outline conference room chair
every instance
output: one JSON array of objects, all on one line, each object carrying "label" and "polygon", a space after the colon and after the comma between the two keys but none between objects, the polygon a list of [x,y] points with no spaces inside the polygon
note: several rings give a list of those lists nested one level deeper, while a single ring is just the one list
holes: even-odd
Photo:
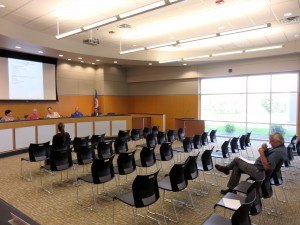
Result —
[{"label": "conference room chair", "polygon": [[141,135],[141,129],[132,129],[131,131],[130,138],[131,136],[131,140],[134,146],[135,146],[137,142],[141,140],[142,136]]},{"label": "conference room chair", "polygon": [[245,151],[247,156],[245,157],[249,159],[250,158],[247,150],[246,143],[246,135],[244,134],[245,135],[241,135],[239,139],[239,148],[241,155],[241,157],[242,155],[243,157],[242,152]]},{"label": "conference room chair", "polygon": [[[213,164],[212,158],[211,155],[213,151],[214,147],[211,148],[213,149],[207,150],[206,150],[202,153],[201,158],[201,162],[197,161],[197,167],[199,171],[202,171],[203,177],[203,181],[204,181],[207,192],[204,194],[208,194],[208,188],[207,183],[208,183],[205,176],[205,172],[211,171],[214,169]],[[215,172],[210,172],[213,174],[215,181],[215,183],[210,183],[214,186],[219,186],[218,183]]]},{"label": "conference room chair", "polygon": [[217,148],[219,148],[217,138],[216,136],[217,130],[211,130],[209,133],[209,139],[210,143],[213,143],[217,145]]},{"label": "conference room chair", "polygon": [[147,135],[146,140],[146,146],[150,148],[155,148],[157,144],[156,136],[152,133],[151,133]]},{"label": "conference room chair", "polygon": [[[60,148],[59,148],[55,150],[51,150],[50,153],[49,160],[49,164],[44,166],[44,170],[48,172],[51,176],[54,176],[58,171],[61,175],[61,183],[63,180],[63,172],[67,170],[67,178],[68,176],[68,171],[70,168],[74,169],[71,151],[68,146]],[[41,176],[41,187],[47,192],[51,194],[53,193],[53,186],[54,182],[53,181],[53,177],[52,177],[50,186],[50,190],[43,186],[43,176]]]},{"label": "conference room chair", "polygon": [[200,150],[204,149],[202,147],[201,135],[197,134],[193,136],[193,148],[196,149]]},{"label": "conference room chair", "polygon": [[[158,181],[158,186],[162,191],[163,189],[162,199],[163,203],[165,201],[171,203],[173,207],[174,214],[176,219],[171,218],[166,216],[167,219],[176,223],[180,221],[179,220],[176,208],[176,204],[179,204],[184,205],[187,207],[193,207],[193,202],[190,191],[187,188],[188,184],[188,180],[185,176],[185,169],[188,162],[188,160],[184,161],[186,162],[178,163],[174,164],[169,173],[165,175],[166,176],[162,179]],[[169,199],[165,198],[165,191],[174,193],[184,191],[185,189],[188,196],[189,203],[183,202],[173,198]],[[163,214],[165,215],[164,211]]]},{"label": "conference room chair", "polygon": [[226,217],[219,214],[214,213],[209,216],[202,225],[251,225],[251,222],[249,216],[249,212],[252,205],[256,197],[255,192],[254,190],[249,196],[245,202],[246,203],[241,204],[233,214],[231,218],[226,218]]},{"label": "conference room chair", "polygon": [[[157,172],[151,174],[145,175],[137,175],[132,184],[132,188],[129,192],[117,195],[113,199],[113,225],[117,221],[115,220],[116,214],[115,210],[116,206],[115,202],[118,200],[127,205],[132,207],[134,224],[137,224],[137,215],[144,218],[148,218],[160,224],[160,221],[159,221],[153,217],[148,215],[150,213],[159,215],[159,213],[155,213],[150,211],[150,206],[157,202],[160,197],[158,186],[157,177],[159,171],[155,171]],[[137,209],[145,208],[146,207],[148,208],[147,212],[149,212],[145,216],[141,214],[137,213]],[[161,211],[164,212],[163,208],[162,199],[160,199],[160,203]],[[164,219],[166,225],[166,219],[164,215],[162,215]],[[122,216],[122,221],[124,220]]]},{"label": "conference room chair", "polygon": [[185,133],[183,128],[179,128],[177,133],[178,139],[179,141],[183,141],[185,137]]},{"label": "conference room chair", "polygon": [[[29,181],[32,181],[32,168],[31,164],[33,163],[37,163],[38,161],[40,168],[41,166],[41,162],[46,160],[49,149],[49,143],[51,142],[44,142],[46,143],[34,144],[30,144],[28,150],[28,157],[22,158],[21,159],[20,164],[21,162],[20,169],[20,174],[21,178],[25,179]],[[27,177],[24,176],[23,169],[23,163],[24,161],[28,163],[29,165],[29,176]]]},{"label": "conference room chair", "polygon": [[[186,137],[183,141],[183,146],[181,147],[174,148],[174,151],[177,152],[177,161],[182,160],[185,160],[193,150],[193,142],[191,138],[190,137]],[[183,155],[183,159],[182,158]]]},{"label": "conference room chair", "polygon": [[250,148],[251,151],[254,158],[254,153],[252,148],[251,141],[250,139],[251,135],[252,132],[247,132],[246,135],[245,142],[246,148]]},{"label": "conference room chair", "polygon": [[76,152],[80,145],[81,146],[88,146],[89,142],[89,136],[85,136],[87,137],[76,137],[74,138],[72,144],[73,142],[73,148],[74,152]]},{"label": "conference room chair", "polygon": [[157,161],[159,161],[161,165],[161,171],[163,171],[163,166],[162,162],[169,162],[171,166],[171,161],[175,162],[174,161],[174,157],[173,154],[172,143],[168,142],[163,142],[165,143],[162,143],[159,150],[159,154],[156,154],[155,156]]},{"label": "conference room chair", "polygon": [[78,158],[73,160],[73,164],[76,165],[76,169],[78,169],[78,166],[82,166],[82,171],[84,174],[85,170],[85,166],[91,164],[93,161],[95,157],[94,150],[92,147],[86,146],[79,146],[76,152],[77,157]]},{"label": "conference room chair", "polygon": [[167,141],[173,143],[176,139],[176,131],[174,130],[168,130],[167,133]]},{"label": "conference room chair", "polygon": [[217,163],[217,159],[221,159],[222,160],[222,164],[227,164],[226,159],[230,158],[229,151],[229,144],[231,139],[224,141],[222,145],[221,146],[221,150],[218,149],[212,152],[211,157],[215,159],[215,164]]},{"label": "conference room chair", "polygon": [[150,135],[151,132],[151,128],[148,127],[144,127],[143,132],[143,137],[145,140],[149,133]]},{"label": "conference room chair", "polygon": [[114,141],[114,150],[115,154],[118,154],[123,152],[127,152],[129,148],[128,147],[128,143],[126,139],[121,138],[117,137]]},{"label": "conference room chair", "polygon": [[118,135],[117,137],[121,139],[128,141],[126,142],[130,141],[130,130],[119,130]]},{"label": "conference room chair", "polygon": [[153,126],[152,129],[152,134],[156,137],[159,131],[159,126]]},{"label": "conference room chair", "polygon": [[135,151],[132,152],[120,153],[117,159],[117,166],[114,166],[114,173],[118,175],[118,184],[120,187],[121,183],[120,176],[125,174],[126,180],[127,183],[127,176],[135,171],[136,171],[135,155]]},{"label": "conference room chair", "polygon": [[238,154],[240,155],[239,147],[238,143],[239,137],[233,137],[230,142],[230,150],[229,152],[233,154],[239,153]]},{"label": "conference room chair", "polygon": [[167,142],[167,140],[165,132],[159,131],[157,135],[157,144],[161,145],[162,143]]},{"label": "conference room chair", "polygon": [[209,132],[203,132],[201,136],[201,140],[202,144],[203,147],[208,146],[209,146],[208,133]]},{"label": "conference room chair", "polygon": [[147,168],[153,166],[155,164],[158,170],[158,165],[156,164],[155,149],[156,148],[147,147],[143,147],[141,151],[140,152],[140,159],[136,160],[136,166],[140,168],[140,172],[141,172],[141,168],[145,168],[147,174]]},{"label": "conference room chair", "polygon": [[[99,159],[95,159],[92,164],[91,167],[91,173],[81,176],[77,178],[77,193],[76,197],[77,203],[78,203],[91,209],[94,210],[94,206],[96,206],[97,200],[97,196],[99,193],[99,185],[103,186],[102,187],[102,194],[105,194],[110,195],[105,192],[105,188],[104,184],[114,179],[115,176],[113,164],[114,155],[113,154],[110,158],[104,159],[105,158]],[[79,202],[79,187],[81,186],[82,182],[90,184],[91,188],[92,196],[92,204],[88,205],[85,205]],[[94,187],[96,187],[96,191],[97,195],[95,195]],[[117,181],[116,184],[117,186]]]},{"label": "conference room chair", "polygon": [[114,155],[114,152],[112,146],[112,141],[102,141],[98,143],[97,148],[97,152],[98,158],[102,158],[106,159],[112,157],[110,156]]},{"label": "conference room chair", "polygon": [[96,149],[98,145],[99,142],[104,142],[105,140],[105,132],[104,134],[96,135],[92,135],[91,140],[90,138],[91,146],[94,148],[92,149]]}]

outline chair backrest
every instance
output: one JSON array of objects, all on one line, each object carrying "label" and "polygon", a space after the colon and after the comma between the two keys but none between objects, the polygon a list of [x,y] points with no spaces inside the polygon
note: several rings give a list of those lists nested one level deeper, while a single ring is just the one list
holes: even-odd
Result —
[{"label": "chair backrest", "polygon": [[88,146],[79,146],[79,148],[78,148],[76,153],[77,155],[77,160],[79,165],[82,165],[92,163],[93,159],[93,153],[94,149]]},{"label": "chair backrest", "polygon": [[184,152],[185,152],[187,153],[192,151],[193,149],[193,142],[191,138],[190,137],[186,137],[183,141],[183,146]]},{"label": "chair backrest", "polygon": [[165,132],[159,131],[157,135],[157,143],[160,144],[161,144],[167,141]]},{"label": "chair backrest", "polygon": [[179,141],[183,141],[185,137],[185,133],[183,128],[179,128],[178,131],[177,136],[178,134],[178,139]]},{"label": "chair backrest", "polygon": [[156,140],[156,136],[152,133],[151,133],[147,135],[146,140],[147,147],[152,148],[154,148],[155,147],[157,143]]},{"label": "chair backrest", "polygon": [[213,161],[211,155],[214,148],[214,147],[210,150],[205,150],[202,155],[201,158],[201,160],[203,168],[204,171],[208,171],[213,169]]},{"label": "chair backrest", "polygon": [[210,140],[212,143],[216,142],[216,134],[217,130],[211,130],[209,134],[210,138]]},{"label": "chair backrest", "polygon": [[201,141],[203,146],[209,145],[208,144],[208,132],[203,132],[201,136]]},{"label": "chair backrest", "polygon": [[107,156],[109,157],[115,153],[113,153],[112,142],[110,141],[101,141],[100,143],[99,141],[97,148],[98,158],[107,158]]},{"label": "chair backrest", "polygon": [[118,134],[118,138],[121,139],[128,141],[130,140],[130,134],[129,136],[130,130],[119,130]]},{"label": "chair backrest", "polygon": [[89,140],[89,136],[85,136],[87,137],[75,137],[73,141],[73,143],[74,151],[76,152],[79,146],[88,146]]},{"label": "chair backrest", "polygon": [[184,163],[180,163],[174,164],[169,173],[172,190],[174,192],[180,191],[185,189],[187,187],[188,183],[188,182],[185,176],[185,169],[186,165],[188,162],[188,160],[187,159]]},{"label": "chair backrest", "polygon": [[72,155],[70,150],[66,145],[66,147],[55,149],[57,150],[52,150],[50,153],[50,167],[51,171],[60,171],[65,170],[73,166],[72,157]]},{"label": "chair backrest", "polygon": [[143,147],[143,148],[140,153],[140,158],[142,167],[149,167],[155,164],[156,163],[156,159],[154,150],[156,149],[148,147]]},{"label": "chair backrest", "polygon": [[93,183],[95,184],[99,184],[107,182],[113,179],[114,177],[113,160],[114,156],[113,154],[110,158],[104,159],[95,159],[92,164],[91,169],[93,179]]},{"label": "chair backrest", "polygon": [[251,185],[248,189],[246,194],[247,194],[248,197],[249,195],[253,189],[256,191],[256,196],[255,200],[252,205],[250,211],[250,215],[254,216],[257,215],[262,212],[262,208],[261,195],[262,197],[261,190],[261,186],[264,180],[264,179],[261,180],[257,180],[253,183]]},{"label": "chair backrest", "polygon": [[148,206],[156,202],[159,198],[159,190],[157,180],[157,176],[159,171],[155,172],[155,173],[147,175],[137,175],[133,182],[132,187],[134,202],[136,208],[139,208]]},{"label": "chair backrest", "polygon": [[159,131],[159,126],[153,126],[152,129],[152,133],[154,136],[158,136],[157,135]]},{"label": "chair backrest", "polygon": [[34,144],[30,144],[28,150],[29,156],[29,160],[32,162],[34,162],[46,159],[46,156],[48,152],[49,148],[49,146],[50,142],[44,142],[46,143]]},{"label": "chair backrest", "polygon": [[250,209],[256,197],[256,191],[253,189],[247,196],[244,203],[233,213],[231,220],[232,225],[251,225],[249,214]]},{"label": "chair backrest", "polygon": [[251,132],[248,132],[246,135],[245,143],[247,147],[248,145],[248,147],[251,146],[250,135],[251,137]]},{"label": "chair backrest", "polygon": [[239,137],[234,137],[231,139],[230,146],[232,153],[237,153],[239,151],[238,144]]},{"label": "chair backrest", "polygon": [[241,135],[240,140],[239,138],[240,147],[243,151],[244,150],[246,149],[246,135]]},{"label": "chair backrest", "polygon": [[114,149],[116,154],[118,154],[122,152],[126,152],[128,151],[128,147],[127,140],[122,138],[117,137],[114,142]]},{"label": "chair backrest", "polygon": [[300,140],[298,140],[296,144],[296,150],[298,155],[300,156]]},{"label": "chair backrest", "polygon": [[141,130],[139,129],[132,129],[131,132],[131,139],[134,141],[136,141],[141,139],[141,132],[140,134]]},{"label": "chair backrest", "polygon": [[132,152],[120,153],[117,160],[118,170],[118,171],[120,175],[124,175],[132,173],[134,170],[135,172],[136,166],[135,159],[134,154],[135,156],[135,151]]},{"label": "chair backrest", "polygon": [[221,147],[221,151],[222,151],[223,158],[228,158],[229,157],[229,153],[228,146],[229,148],[230,138],[228,141],[224,141],[224,142]]},{"label": "chair backrest", "polygon": [[187,180],[193,180],[197,178],[198,177],[197,160],[200,153],[199,151],[197,155],[190,156],[187,158],[187,162],[185,168],[185,176]]},{"label": "chair backrest", "polygon": [[290,143],[294,145],[296,144],[298,136],[296,135],[295,134],[292,138]]},{"label": "chair backrest", "polygon": [[193,141],[194,149],[200,149],[202,146],[201,135],[197,134],[195,136],[194,134]]},{"label": "chair backrest", "polygon": [[173,158],[173,154],[172,143],[168,142],[165,142],[161,144],[160,148],[160,152],[161,160],[164,161],[168,161],[172,159]]},{"label": "chair backrest", "polygon": [[97,147],[99,142],[104,142],[105,140],[105,132],[104,134],[98,135],[92,135],[91,140],[91,145],[95,150]]},{"label": "chair backrest", "polygon": [[167,135],[168,142],[169,142],[173,143],[176,139],[176,131],[172,130],[168,130]]},{"label": "chair backrest", "polygon": [[151,129],[147,127],[146,126],[143,130],[143,136],[145,139],[148,135],[149,134],[151,133]]}]

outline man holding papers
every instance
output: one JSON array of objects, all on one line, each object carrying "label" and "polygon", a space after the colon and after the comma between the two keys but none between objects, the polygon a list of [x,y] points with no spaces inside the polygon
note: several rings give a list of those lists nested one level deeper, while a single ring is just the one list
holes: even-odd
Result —
[{"label": "man holding papers", "polygon": [[267,144],[262,144],[258,151],[260,155],[255,162],[248,161],[240,157],[236,157],[232,162],[225,166],[223,166],[216,164],[215,167],[218,171],[222,172],[228,175],[232,169],[232,172],[230,178],[227,185],[228,189],[224,190],[220,190],[222,194],[227,194],[225,193],[230,192],[239,184],[240,178],[242,173],[245,173],[257,180],[262,180],[265,176],[265,171],[273,170],[276,166],[281,160],[287,160],[288,156],[286,147],[284,145],[284,140],[283,136],[279,133],[274,133],[269,136],[269,141],[271,145],[271,148],[267,148]]}]

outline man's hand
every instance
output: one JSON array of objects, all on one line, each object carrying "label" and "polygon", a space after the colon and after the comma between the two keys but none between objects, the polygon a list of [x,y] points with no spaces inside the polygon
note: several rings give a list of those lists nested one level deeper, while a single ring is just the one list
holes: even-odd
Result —
[{"label": "man's hand", "polygon": [[261,148],[258,149],[260,150],[258,150],[261,157],[261,159],[263,166],[265,169],[266,170],[268,170],[270,167],[266,157],[265,152],[267,149],[267,144],[263,143],[265,144],[262,144]]}]

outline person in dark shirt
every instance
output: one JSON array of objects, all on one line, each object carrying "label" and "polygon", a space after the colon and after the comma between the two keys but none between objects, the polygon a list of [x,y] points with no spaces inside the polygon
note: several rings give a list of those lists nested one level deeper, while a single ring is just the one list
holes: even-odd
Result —
[{"label": "person in dark shirt", "polygon": [[222,190],[221,191],[222,194],[226,194],[228,192],[232,192],[235,187],[239,184],[240,178],[242,173],[245,173],[257,180],[261,180],[264,179],[266,171],[273,171],[278,163],[281,161],[284,161],[288,159],[288,155],[286,147],[284,145],[284,140],[283,136],[279,133],[274,133],[269,136],[269,141],[271,145],[271,148],[267,148],[267,144],[265,143],[260,147],[258,151],[260,156],[256,160],[254,163],[247,162],[243,159],[237,156],[232,162],[225,166],[220,165],[216,164],[215,167],[218,171],[222,172],[228,175],[232,171],[230,178],[227,185],[228,189]]},{"label": "person in dark shirt", "polygon": [[83,114],[79,111],[79,107],[77,105],[75,108],[75,112],[71,114],[71,117],[74,118],[78,118],[83,117]]},{"label": "person in dark shirt", "polygon": [[53,136],[52,143],[52,150],[55,150],[64,147],[70,147],[70,143],[71,141],[69,133],[64,130],[65,127],[63,123],[59,123],[57,127],[58,131],[58,133]]},{"label": "person in dark shirt", "polygon": [[99,108],[94,108],[94,112],[90,115],[93,116],[100,116],[101,114],[99,110]]}]

